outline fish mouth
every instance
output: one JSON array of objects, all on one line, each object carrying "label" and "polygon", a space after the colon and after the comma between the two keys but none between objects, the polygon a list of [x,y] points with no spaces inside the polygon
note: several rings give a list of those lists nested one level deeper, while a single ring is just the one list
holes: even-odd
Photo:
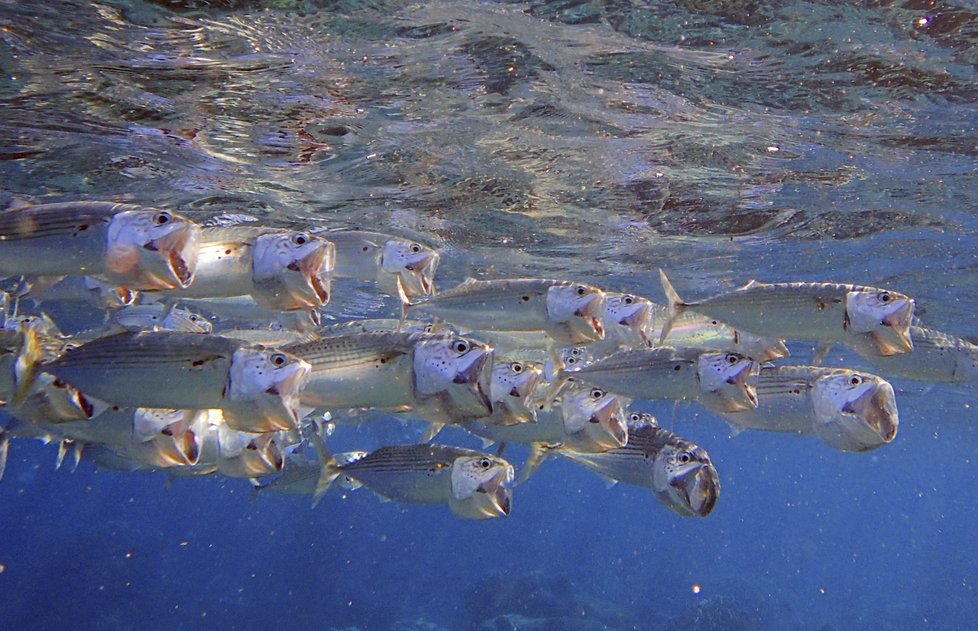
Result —
[{"label": "fish mouth", "polygon": [[199,459],[199,448],[195,433],[190,429],[174,432],[172,424],[163,429],[156,439],[163,466],[191,466],[196,465]]},{"label": "fish mouth", "polygon": [[200,227],[188,221],[167,234],[152,241],[144,247],[159,252],[160,256],[165,257],[170,279],[158,279],[167,286],[154,288],[165,289],[187,288],[192,283],[195,273],[199,248]]},{"label": "fish mouth", "polygon": [[487,481],[479,485],[477,491],[486,494],[490,505],[489,517],[500,516],[510,516],[512,500],[512,490],[511,485],[515,473],[512,467],[507,465],[503,467]]},{"label": "fish mouth", "polygon": [[[893,441],[897,434],[899,424],[898,413],[895,402],[895,396],[891,385],[883,381],[862,394],[855,399],[844,404],[842,411],[847,414],[857,415],[864,423],[878,438],[882,444],[887,444]],[[877,443],[866,448],[879,447]]]},{"label": "fish mouth", "polygon": [[759,365],[755,360],[745,361],[742,367],[726,377],[725,382],[730,388],[725,387],[716,393],[720,396],[727,411],[732,412],[752,410],[758,408],[758,401],[756,389],[750,378],[759,371]]},{"label": "fish mouth", "polygon": [[705,517],[711,513],[719,496],[719,479],[715,468],[710,463],[700,463],[673,477],[670,481],[670,485],[677,490],[684,504],[680,507],[673,507],[681,514]]},{"label": "fish mouth", "polygon": [[313,298],[303,306],[307,308],[315,308],[324,306],[329,302],[331,282],[330,275],[334,267],[335,247],[332,243],[324,242],[321,246],[303,258],[300,263],[300,269],[307,280],[306,283],[308,288],[312,293]]},{"label": "fish mouth", "polygon": [[876,345],[877,352],[882,356],[889,356],[912,352],[914,347],[910,330],[914,309],[914,301],[908,299],[881,319],[879,327],[867,333]]},{"label": "fish mouth", "polygon": [[438,252],[430,252],[416,260],[407,264],[403,268],[406,273],[398,273],[401,279],[405,295],[412,299],[431,295],[434,289],[433,280],[435,271],[438,265],[439,257]]},{"label": "fish mouth", "polygon": [[568,441],[575,442],[574,448],[584,452],[600,453],[611,449],[626,446],[628,439],[628,429],[623,408],[617,397],[609,396],[593,410],[584,427],[585,441]]},{"label": "fish mouth", "polygon": [[586,298],[583,305],[577,308],[573,314],[576,318],[572,319],[572,322],[583,322],[585,326],[577,326],[571,325],[572,333],[572,344],[605,339],[605,331],[603,320],[605,306],[604,295],[596,292]]}]

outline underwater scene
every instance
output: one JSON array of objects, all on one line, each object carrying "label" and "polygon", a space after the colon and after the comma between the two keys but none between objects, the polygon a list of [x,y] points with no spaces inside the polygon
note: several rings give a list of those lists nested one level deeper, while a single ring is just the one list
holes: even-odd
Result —
[{"label": "underwater scene", "polygon": [[0,622],[9,629],[311,628],[332,631],[505,631],[963,629],[973,624],[978,578],[978,408],[978,6],[967,0],[388,1],[384,0],[0,0]]}]

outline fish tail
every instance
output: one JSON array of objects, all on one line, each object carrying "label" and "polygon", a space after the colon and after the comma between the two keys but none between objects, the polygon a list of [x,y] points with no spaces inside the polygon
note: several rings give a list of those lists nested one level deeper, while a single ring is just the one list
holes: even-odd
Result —
[{"label": "fish tail", "polygon": [[312,507],[316,506],[340,474],[336,460],[328,450],[325,444],[324,438],[314,431],[314,435],[310,439],[316,453],[321,466],[320,475],[313,496],[312,503]]},{"label": "fish tail", "polygon": [[428,443],[432,441],[444,427],[446,423],[434,422],[429,422],[428,428],[420,440],[421,443]]},{"label": "fish tail", "polygon": [[683,310],[687,305],[679,296],[675,289],[667,277],[663,269],[659,268],[660,281],[668,302],[667,307],[666,320],[663,325],[659,340],[659,346],[663,345],[675,321]]},{"label": "fish tail", "polygon": [[553,452],[558,446],[538,442],[531,444],[531,450],[519,477],[515,483],[516,485],[521,484],[527,480]]},{"label": "fish tail", "polygon": [[24,402],[35,382],[37,373],[37,366],[40,362],[42,353],[37,332],[33,329],[22,325],[20,342],[17,352],[14,367],[14,392],[11,403],[15,408]]},{"label": "fish tail", "polygon": [[413,305],[405,289],[400,275],[397,275],[396,286],[397,284],[397,291],[401,306],[400,316],[398,330],[400,330],[407,318],[409,310]]},{"label": "fish tail", "polygon": [[9,451],[9,434],[4,429],[0,429],[0,480],[2,480],[5,469]]},{"label": "fish tail", "polygon": [[56,456],[55,470],[60,470],[61,467],[68,449],[69,439],[62,439],[59,444],[57,458]]}]

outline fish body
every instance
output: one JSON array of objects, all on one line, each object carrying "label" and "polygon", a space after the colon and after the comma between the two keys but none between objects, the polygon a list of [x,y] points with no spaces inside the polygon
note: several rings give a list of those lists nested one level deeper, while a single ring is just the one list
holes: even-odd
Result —
[{"label": "fish body", "polygon": [[434,290],[434,277],[439,261],[439,254],[423,244],[392,235],[374,232],[354,230],[340,230],[323,233],[325,237],[334,243],[336,248],[336,264],[333,275],[337,278],[350,278],[377,282],[390,295],[402,295],[409,300],[430,296]]},{"label": "fish body", "polygon": [[658,399],[681,400],[697,400],[711,408],[735,410],[756,408],[756,395],[749,379],[759,371],[757,362],[740,354],[731,352],[724,353],[685,348],[659,347],[652,349],[626,350],[573,370],[563,370],[559,374],[562,379],[581,380],[633,399],[654,400]]},{"label": "fish body", "polygon": [[683,302],[661,269],[660,278],[665,292],[669,298],[669,317],[659,338],[666,339],[671,331],[671,322],[684,310],[688,309],[721,321],[739,330],[791,339],[817,340],[821,342],[846,342],[850,335],[863,336],[871,340],[878,354],[886,355],[910,352],[913,348],[909,332],[915,301],[895,291],[853,284],[797,282],[785,283],[765,283],[753,281],[738,289],[696,302]]},{"label": "fish body", "polygon": [[680,515],[705,517],[712,511],[720,493],[720,483],[716,469],[706,451],[690,441],[652,423],[635,424],[634,420],[629,425],[628,444],[599,453],[584,453],[563,447],[556,450],[559,454],[594,471],[609,480],[650,489],[658,501]]},{"label": "fish body", "polygon": [[[671,327],[668,333],[668,341],[670,346],[708,349],[739,352],[760,362],[769,361],[789,356],[789,352],[783,339],[771,336],[764,336],[736,329],[718,320],[692,311],[684,310],[679,313],[671,323]],[[652,324],[650,337],[657,341],[662,337],[663,329],[669,317],[667,306],[652,303]]]},{"label": "fish body", "polygon": [[333,461],[325,463],[317,494],[323,494],[338,476],[345,476],[355,480],[381,497],[398,502],[428,504],[447,504],[457,516],[470,519],[483,519],[506,516],[510,513],[512,493],[510,487],[514,477],[513,466],[501,458],[473,450],[443,445],[430,444],[426,445],[405,445],[384,447],[344,464]]},{"label": "fish body", "polygon": [[192,282],[196,268],[200,227],[189,219],[170,211],[110,202],[69,202],[31,206],[0,212],[0,276],[24,275],[29,276],[94,276],[133,289],[171,289],[188,286]]},{"label": "fish body", "polygon": [[198,409],[222,408],[229,422],[237,429],[259,432],[284,430],[294,427],[298,420],[298,395],[308,377],[309,365],[299,359],[277,350],[248,346],[238,341],[215,336],[173,332],[141,332],[120,334],[91,341],[40,367],[40,371],[47,372],[72,385],[84,393],[112,404],[127,407]]},{"label": "fish body", "polygon": [[328,336],[282,348],[306,361],[312,366],[309,382],[302,396],[302,404],[313,407],[352,408],[419,409],[436,421],[452,421],[489,415],[493,411],[489,395],[491,385],[492,349],[483,344],[458,336],[384,331]]},{"label": "fish body", "polygon": [[573,345],[604,339],[604,293],[599,289],[586,284],[546,279],[525,279],[481,280],[469,279],[462,284],[423,301],[404,305],[405,314],[422,312],[468,329],[492,331],[545,331],[549,337],[559,344]]},{"label": "fish body", "polygon": [[762,367],[756,379],[758,404],[756,409],[733,412],[719,411],[736,430],[755,429],[803,434],[815,434],[835,448],[844,451],[866,451],[889,443],[895,438],[900,422],[892,386],[882,378],[868,373],[846,369],[805,366],[780,366],[776,367]]},{"label": "fish body", "polygon": [[912,325],[910,331],[914,349],[911,353],[907,353],[887,356],[880,356],[872,345],[858,344],[853,346],[858,353],[888,375],[894,375],[926,381],[961,383],[978,381],[978,346],[968,341],[927,327]]},{"label": "fish body", "polygon": [[190,333],[210,333],[213,327],[211,323],[201,315],[184,308],[176,307],[168,308],[159,302],[150,304],[132,305],[118,308],[111,312],[108,319],[109,330],[136,332],[153,330],[160,331],[174,331]]}]

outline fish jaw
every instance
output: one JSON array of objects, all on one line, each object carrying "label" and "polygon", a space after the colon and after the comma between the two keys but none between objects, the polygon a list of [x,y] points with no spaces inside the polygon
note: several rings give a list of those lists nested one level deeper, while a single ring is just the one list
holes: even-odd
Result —
[{"label": "fish jaw", "polygon": [[529,398],[542,379],[542,370],[540,366],[524,362],[501,362],[494,367],[491,382],[490,394],[494,415],[493,421],[504,425],[535,422],[537,414],[529,402]]},{"label": "fish jaw", "polygon": [[566,436],[564,443],[574,450],[584,453],[601,453],[627,444],[628,436],[627,417],[621,400],[599,388],[593,388],[565,395],[561,404],[564,432]]},{"label": "fish jaw", "polygon": [[651,487],[654,494],[659,501],[678,514],[684,516],[706,516],[711,512],[719,495],[720,486],[717,472],[705,450],[689,443],[681,445],[669,445],[660,451],[654,462]]},{"label": "fish jaw", "polygon": [[452,488],[449,503],[451,509],[457,516],[467,519],[480,520],[507,516],[511,513],[512,493],[512,484],[515,477],[514,467],[503,459],[486,455],[479,457],[461,457],[456,459],[452,466],[451,483]]},{"label": "fish jaw", "polygon": [[145,290],[160,290],[186,288],[192,283],[196,269],[201,229],[197,224],[184,217],[165,211],[143,209],[120,212],[112,218],[107,231],[104,276],[109,280],[132,289]]},{"label": "fish jaw", "polygon": [[700,355],[698,362],[698,375],[701,393],[709,399],[708,407],[717,411],[732,412],[756,409],[758,404],[756,388],[754,382],[759,372],[759,363],[738,353],[716,353],[708,352]]},{"label": "fish jaw", "polygon": [[846,313],[847,329],[854,334],[868,334],[875,342],[877,352],[884,357],[913,351],[913,343],[910,331],[914,310],[914,301],[908,297],[898,293],[882,290],[866,289],[858,291],[850,291],[846,298]]},{"label": "fish jaw", "polygon": [[410,301],[420,298],[430,296],[434,290],[434,275],[438,265],[440,257],[438,253],[418,243],[413,243],[400,239],[391,239],[385,243],[380,261],[381,270],[395,276],[399,287],[404,296]]},{"label": "fish jaw", "polygon": [[249,478],[255,478],[280,472],[284,466],[285,455],[279,443],[274,434],[268,433],[250,439],[243,449],[237,454],[228,458],[223,458],[218,461],[218,469],[221,473],[230,477]]},{"label": "fish jaw", "polygon": [[893,389],[889,383],[876,376],[847,371],[820,378],[811,392],[815,413],[815,432],[824,442],[841,451],[864,452],[892,442],[898,432],[899,418]]},{"label": "fish jaw", "polygon": [[445,414],[454,415],[451,420],[461,420],[489,416],[493,409],[491,398],[493,351],[491,347],[465,338],[451,337],[420,343],[415,349],[413,361],[414,387],[416,397],[421,400],[433,398],[445,405]]},{"label": "fish jaw", "polygon": [[710,464],[700,464],[692,470],[674,478],[672,483],[684,501],[681,509],[673,508],[678,514],[704,517],[710,514],[714,507],[718,498],[720,489],[719,478],[714,465]]},{"label": "fish jaw", "polygon": [[653,327],[652,317],[653,312],[651,303],[647,300],[626,294],[617,295],[607,294],[605,302],[604,321],[608,328],[606,334],[611,333],[614,325],[624,328],[621,337],[628,338],[627,331],[631,331],[633,335],[638,336],[646,346],[651,347],[653,343],[649,335]]},{"label": "fish jaw", "polygon": [[256,238],[252,260],[253,297],[262,306],[277,311],[290,311],[315,309],[326,305],[330,297],[332,271],[335,267],[335,245],[316,235],[298,232],[264,234]]},{"label": "fish jaw", "polygon": [[546,301],[547,321],[545,327],[546,333],[561,345],[575,345],[604,339],[605,335],[604,319],[605,307],[605,293],[596,288],[581,284],[562,285],[552,286],[547,290]]},{"label": "fish jaw", "polygon": [[195,432],[190,428],[181,429],[174,424],[166,426],[159,434],[148,442],[153,444],[156,448],[161,466],[168,467],[193,466],[197,464],[200,455],[200,451]]},{"label": "fish jaw", "polygon": [[281,351],[259,347],[244,347],[235,351],[232,358],[227,386],[225,390],[224,417],[229,427],[236,430],[258,433],[290,430],[296,428],[299,418],[299,397],[310,377],[311,365],[305,361]]},{"label": "fish jaw", "polygon": [[746,355],[759,362],[766,362],[788,357],[790,353],[784,339],[756,335],[749,332],[735,331],[736,347]]}]

